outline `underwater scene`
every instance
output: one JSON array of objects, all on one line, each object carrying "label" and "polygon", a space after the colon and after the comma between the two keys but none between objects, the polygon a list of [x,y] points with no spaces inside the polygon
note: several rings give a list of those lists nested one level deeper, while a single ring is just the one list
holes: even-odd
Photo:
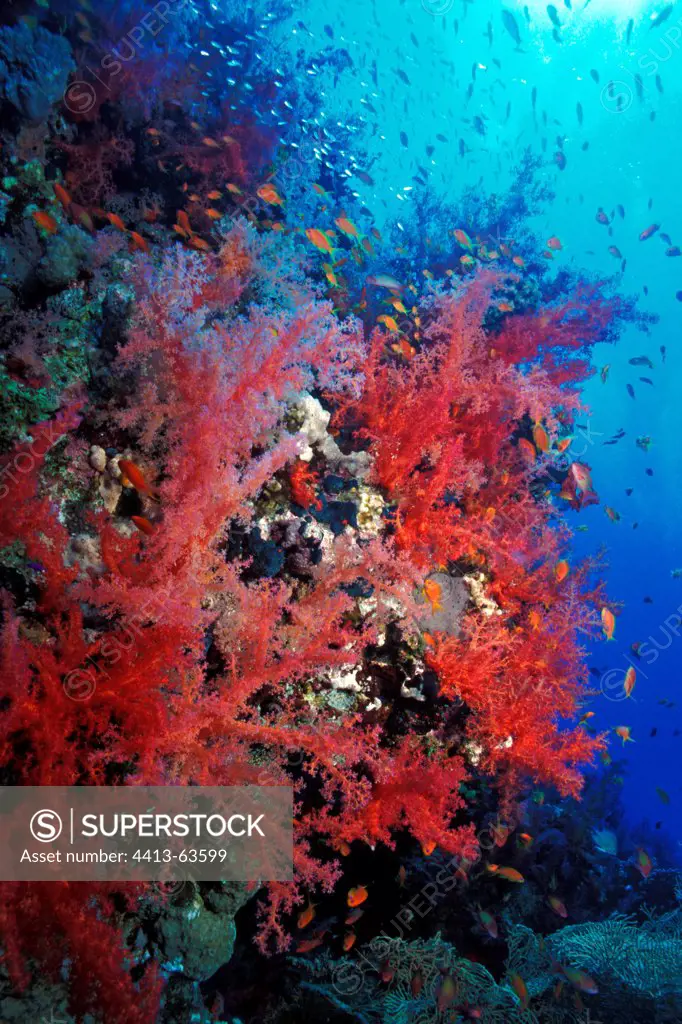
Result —
[{"label": "underwater scene", "polygon": [[[0,1024],[513,1024],[682,1024],[682,545],[680,541],[682,385],[682,0],[254,0],[9,0],[0,22]],[[267,800],[264,845],[256,816],[216,854],[206,814],[207,840],[177,848],[162,824],[167,799]],[[81,799],[142,812],[96,817],[97,854],[60,856]],[[143,817],[165,849],[142,854]],[[58,792],[70,801],[70,820],[55,810]]]}]

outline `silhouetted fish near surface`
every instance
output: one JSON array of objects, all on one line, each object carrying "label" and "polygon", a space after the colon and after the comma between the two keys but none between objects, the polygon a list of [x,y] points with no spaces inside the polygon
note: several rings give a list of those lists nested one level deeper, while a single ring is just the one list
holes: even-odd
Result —
[{"label": "silhouetted fish near surface", "polygon": [[674,3],[669,3],[657,15],[653,15],[651,20],[650,29],[656,28],[668,20],[673,11],[674,7]]}]

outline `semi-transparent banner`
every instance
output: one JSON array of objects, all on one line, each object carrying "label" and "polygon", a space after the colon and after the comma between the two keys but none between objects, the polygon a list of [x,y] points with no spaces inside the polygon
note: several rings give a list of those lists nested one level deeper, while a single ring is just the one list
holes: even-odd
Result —
[{"label": "semi-transparent banner", "polygon": [[197,881],[284,881],[293,878],[293,799],[290,787],[0,787],[0,880],[35,881],[168,881],[190,878]]}]

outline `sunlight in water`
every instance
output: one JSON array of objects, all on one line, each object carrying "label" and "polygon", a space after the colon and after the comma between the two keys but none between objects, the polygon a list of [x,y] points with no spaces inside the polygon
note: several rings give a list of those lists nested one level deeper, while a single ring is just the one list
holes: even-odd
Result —
[{"label": "sunlight in water", "polygon": [[[633,17],[637,21],[655,17],[664,4],[652,4],[650,0],[571,0],[570,11],[563,0],[556,0],[554,5],[559,19],[562,23],[567,22],[577,14],[588,17],[593,21],[615,18],[619,20],[628,20]],[[516,0],[517,6],[522,9],[527,7],[531,15],[537,19],[544,16],[551,26],[547,13],[548,4],[543,0]]]}]

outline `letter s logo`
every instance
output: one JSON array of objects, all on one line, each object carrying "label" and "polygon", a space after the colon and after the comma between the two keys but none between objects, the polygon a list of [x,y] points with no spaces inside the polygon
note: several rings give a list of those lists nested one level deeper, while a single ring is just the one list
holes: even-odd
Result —
[{"label": "letter s logo", "polygon": [[62,831],[62,822],[60,816],[54,811],[47,809],[43,809],[36,812],[32,817],[30,823],[30,829],[31,833],[36,840],[42,842],[51,842],[57,839]]}]

